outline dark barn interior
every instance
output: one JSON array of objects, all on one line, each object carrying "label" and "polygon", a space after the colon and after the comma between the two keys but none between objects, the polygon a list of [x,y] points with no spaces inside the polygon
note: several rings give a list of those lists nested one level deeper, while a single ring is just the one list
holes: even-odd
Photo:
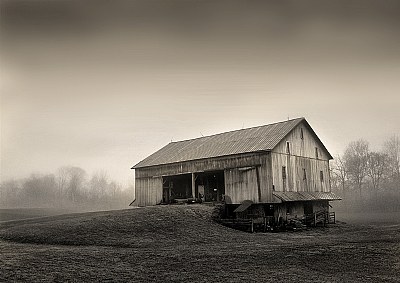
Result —
[{"label": "dark barn interior", "polygon": [[222,201],[225,193],[224,176],[224,171],[215,171],[213,172],[203,172],[196,175],[195,187],[196,189],[196,196],[200,201],[211,202],[218,202]]},{"label": "dark barn interior", "polygon": [[163,177],[163,203],[172,203],[190,199],[199,202],[219,202],[223,201],[225,192],[224,177],[224,170],[219,171],[203,172],[192,174],[183,174]]}]

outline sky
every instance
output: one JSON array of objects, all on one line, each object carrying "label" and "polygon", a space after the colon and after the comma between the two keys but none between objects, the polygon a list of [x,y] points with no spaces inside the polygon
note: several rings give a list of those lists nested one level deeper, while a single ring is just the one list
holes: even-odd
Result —
[{"label": "sky", "polygon": [[26,177],[33,173],[53,173],[61,166],[80,166],[90,174],[102,170],[126,187],[134,182],[132,166],[170,142],[286,120],[290,118],[305,117],[332,155],[341,154],[349,142],[362,138],[369,140],[372,150],[379,150],[384,140],[400,132],[400,2],[384,0],[334,1],[226,1],[178,0],[98,1],[38,1],[2,0],[1,5],[0,48],[1,126],[1,180]]}]

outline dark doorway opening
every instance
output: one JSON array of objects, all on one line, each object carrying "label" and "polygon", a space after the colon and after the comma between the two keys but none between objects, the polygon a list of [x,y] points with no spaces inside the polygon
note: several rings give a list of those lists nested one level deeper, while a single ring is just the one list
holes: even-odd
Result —
[{"label": "dark doorway opening", "polygon": [[310,201],[308,201],[304,203],[304,214],[307,215],[313,214],[313,203]]},{"label": "dark doorway opening", "polygon": [[176,202],[179,200],[183,200],[187,199],[192,198],[191,178],[191,174],[183,174],[179,175],[163,177],[163,203],[171,203]]},{"label": "dark doorway opening", "polygon": [[225,190],[224,171],[214,171],[210,172],[206,172],[196,173],[196,179],[195,186],[196,184],[195,190],[196,196],[200,201],[211,202],[220,202],[224,200]]}]

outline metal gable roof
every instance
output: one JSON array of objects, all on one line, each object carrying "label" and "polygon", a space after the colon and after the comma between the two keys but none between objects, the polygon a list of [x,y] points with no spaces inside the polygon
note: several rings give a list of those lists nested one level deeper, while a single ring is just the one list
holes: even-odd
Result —
[{"label": "metal gable roof", "polygon": [[300,122],[305,121],[304,117],[267,125],[227,132],[209,136],[202,137],[194,139],[175,142],[172,142],[149,156],[134,166],[133,165],[132,169],[138,168],[200,159],[261,151],[270,151],[297,126]]}]

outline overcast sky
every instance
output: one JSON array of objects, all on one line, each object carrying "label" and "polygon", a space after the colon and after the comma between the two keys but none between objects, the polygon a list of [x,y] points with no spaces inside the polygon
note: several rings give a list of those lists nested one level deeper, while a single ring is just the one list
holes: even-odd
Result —
[{"label": "overcast sky", "polygon": [[55,172],[58,167],[65,165],[81,166],[89,173],[105,169],[111,177],[126,185],[133,183],[133,173],[130,167],[169,142],[286,120],[290,118],[305,117],[333,155],[341,153],[350,141],[365,138],[375,150],[391,135],[400,134],[400,1],[203,1],[199,0],[119,1],[1,1],[1,180],[24,177],[33,172]]}]

